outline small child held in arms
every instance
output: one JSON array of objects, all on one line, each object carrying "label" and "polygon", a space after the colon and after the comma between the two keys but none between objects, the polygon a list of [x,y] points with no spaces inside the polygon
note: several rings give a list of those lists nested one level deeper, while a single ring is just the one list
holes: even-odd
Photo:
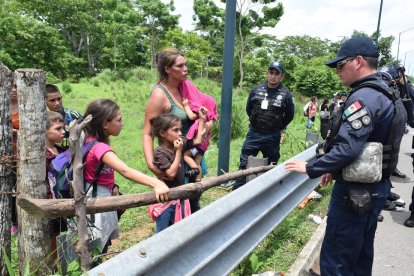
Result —
[{"label": "small child held in arms", "polygon": [[[152,129],[152,135],[158,138],[159,142],[159,146],[154,151],[154,163],[160,170],[164,172],[168,180],[165,182],[169,188],[176,187],[184,184],[183,155],[183,151],[202,143],[202,129],[204,129],[205,114],[200,110],[199,119],[199,131],[196,137],[191,141],[182,138],[182,124],[180,120],[177,116],[170,114],[163,114],[153,118],[150,121]],[[181,219],[191,214],[189,199],[183,200],[175,200],[164,203],[153,204],[148,207],[148,211],[152,219],[156,221],[156,233],[160,232]],[[205,113],[207,111],[203,109]]]},{"label": "small child held in arms", "polygon": [[190,120],[195,121],[186,135],[187,140],[193,139],[197,134],[199,128],[197,118],[199,118],[200,110],[205,109],[206,113],[205,112],[206,120],[205,127],[202,131],[203,138],[203,142],[199,145],[186,152],[185,151],[184,160],[191,169],[185,174],[190,178],[190,182],[194,181],[197,182],[201,180],[203,171],[201,168],[202,161],[205,153],[208,148],[210,141],[210,131],[214,122],[218,119],[217,105],[215,99],[209,95],[200,92],[197,87],[193,85],[190,81],[186,80],[179,86],[182,93],[183,100],[182,103],[187,116]]},{"label": "small child held in arms", "polygon": [[[190,128],[187,134],[187,139],[193,139],[194,136],[198,134],[198,131],[201,131],[201,134],[203,142],[199,146],[194,145],[194,147],[184,152],[184,160],[190,169],[184,174],[190,178],[190,182],[193,181],[197,182],[201,181],[202,176],[201,161],[209,145],[210,135],[210,129],[211,131],[213,121],[207,121],[204,128],[199,128],[199,115],[193,112],[190,106],[188,99],[183,99],[182,103],[185,110],[189,119],[195,122]],[[202,107],[198,109],[205,117],[207,113],[207,108]]]},{"label": "small child held in arms", "polygon": [[[63,125],[64,120],[62,115],[59,113],[51,111],[48,111],[46,115],[46,172],[48,172],[50,168],[52,160],[59,154],[66,150],[63,148],[56,144],[62,143],[65,135],[65,131]],[[58,235],[62,232],[67,231],[66,219],[62,218],[49,219],[50,245],[52,256],[54,263],[57,259],[57,248],[56,239]],[[48,198],[52,198],[52,194],[50,188],[48,177],[46,175],[46,185],[48,192]]]}]

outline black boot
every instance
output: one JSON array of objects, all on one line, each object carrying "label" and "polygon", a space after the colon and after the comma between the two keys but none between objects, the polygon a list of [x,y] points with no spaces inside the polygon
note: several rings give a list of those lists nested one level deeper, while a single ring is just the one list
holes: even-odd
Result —
[{"label": "black boot", "polygon": [[404,222],[404,225],[408,227],[414,227],[414,213],[411,213],[410,217]]},{"label": "black boot", "polygon": [[395,169],[393,173],[392,172],[392,176],[393,176],[401,178],[405,178],[406,176],[405,174],[401,172],[396,168]]},{"label": "black boot", "polygon": [[391,191],[390,192],[387,197],[388,200],[391,201],[395,201],[401,198],[400,197],[398,194],[397,194]]}]

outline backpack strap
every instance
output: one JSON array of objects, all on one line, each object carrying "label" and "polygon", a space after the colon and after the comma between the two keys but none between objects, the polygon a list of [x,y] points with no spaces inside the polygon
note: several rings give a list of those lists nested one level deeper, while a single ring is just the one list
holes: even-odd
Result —
[{"label": "backpack strap", "polygon": [[[92,185],[92,197],[96,197],[97,195],[97,180],[104,166],[104,163],[100,162],[95,172],[95,174],[90,186],[86,189],[85,194],[87,194]],[[83,145],[82,150],[84,162],[86,157],[89,152],[98,142],[99,141],[95,140]]]},{"label": "backpack strap", "polygon": [[92,190],[92,197],[97,197],[97,180],[104,166],[104,163],[100,162],[98,167],[97,168],[93,179],[91,185],[93,187]]}]

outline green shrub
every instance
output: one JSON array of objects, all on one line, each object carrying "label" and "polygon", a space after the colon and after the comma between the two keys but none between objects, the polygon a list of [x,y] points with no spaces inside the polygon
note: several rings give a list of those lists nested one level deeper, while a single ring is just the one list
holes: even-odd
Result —
[{"label": "green shrub", "polygon": [[152,83],[156,82],[157,76],[157,72],[156,74],[155,70],[151,70],[143,67],[138,67],[131,70],[132,74],[133,77],[139,80],[146,81],[150,83]]},{"label": "green shrub", "polygon": [[94,78],[92,81],[93,86],[98,87],[100,86],[100,83],[98,79]]},{"label": "green shrub", "polygon": [[70,94],[73,90],[71,85],[70,82],[66,81],[65,80],[62,84],[62,90],[66,95]]},{"label": "green shrub", "polygon": [[60,79],[52,73],[50,72],[46,72],[45,75],[46,81],[47,83],[51,83],[53,84],[61,82],[61,79]]}]

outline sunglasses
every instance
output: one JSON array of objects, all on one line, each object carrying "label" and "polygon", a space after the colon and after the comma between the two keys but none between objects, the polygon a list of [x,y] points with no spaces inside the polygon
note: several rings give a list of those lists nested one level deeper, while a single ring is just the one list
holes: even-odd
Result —
[{"label": "sunglasses", "polygon": [[342,69],[342,68],[346,63],[355,59],[355,57],[351,57],[353,58],[350,58],[343,60],[339,62],[337,62],[336,67],[338,69]]}]

